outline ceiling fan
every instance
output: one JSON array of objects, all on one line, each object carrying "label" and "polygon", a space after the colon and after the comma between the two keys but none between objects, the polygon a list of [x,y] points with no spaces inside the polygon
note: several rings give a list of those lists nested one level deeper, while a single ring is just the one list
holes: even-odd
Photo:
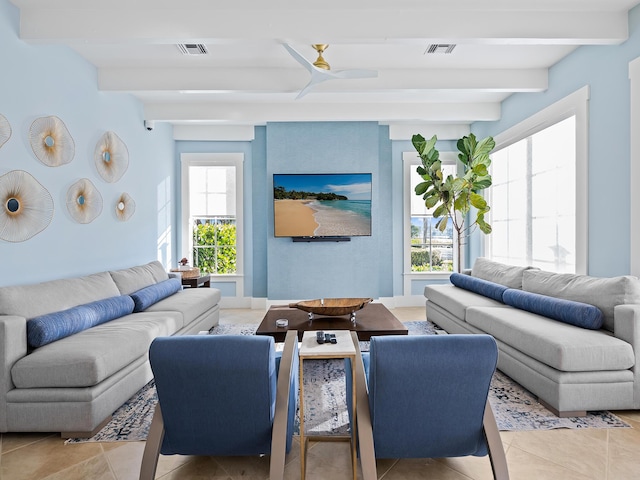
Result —
[{"label": "ceiling fan", "polygon": [[326,44],[315,44],[311,46],[318,52],[318,58],[313,63],[308,60],[288,44],[284,43],[283,45],[290,55],[311,73],[311,78],[308,84],[301,90],[296,99],[301,98],[307,94],[318,84],[328,80],[341,79],[368,78],[373,78],[378,76],[378,72],[374,70],[354,69],[335,71],[330,71],[330,66],[322,56],[322,53],[330,46]]}]

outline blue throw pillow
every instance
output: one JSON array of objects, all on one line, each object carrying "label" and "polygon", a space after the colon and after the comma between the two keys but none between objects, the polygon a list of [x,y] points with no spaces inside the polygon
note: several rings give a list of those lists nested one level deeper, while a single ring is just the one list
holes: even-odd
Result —
[{"label": "blue throw pillow", "polygon": [[138,312],[142,311],[161,300],[173,294],[182,289],[182,284],[180,279],[176,278],[171,278],[143,288],[135,292],[130,295],[135,305],[133,312]]},{"label": "blue throw pillow", "polygon": [[508,289],[503,296],[504,303],[518,308],[566,323],[583,328],[596,330],[602,328],[604,317],[602,311],[593,305],[548,296],[514,289]]},{"label": "blue throw pillow", "polygon": [[503,303],[503,294],[509,287],[465,274],[455,273],[450,274],[450,282],[457,287],[462,288],[495,300]]},{"label": "blue throw pillow", "polygon": [[129,296],[121,295],[73,307],[69,309],[32,318],[27,323],[27,340],[30,347],[37,348],[52,342],[79,332],[94,326],[132,313],[134,306],[133,300]]}]

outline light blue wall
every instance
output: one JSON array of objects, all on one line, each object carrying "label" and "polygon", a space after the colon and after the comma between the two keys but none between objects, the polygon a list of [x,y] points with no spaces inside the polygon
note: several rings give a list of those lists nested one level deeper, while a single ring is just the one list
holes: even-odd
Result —
[{"label": "light blue wall", "polygon": [[[174,260],[173,229],[175,214],[175,186],[174,145],[171,128],[165,124],[157,124],[153,133],[144,130],[142,105],[130,95],[98,92],[96,69],[69,48],[60,46],[31,46],[18,39],[19,18],[18,9],[6,0],[0,0],[0,111],[11,123],[12,137],[0,150],[0,176],[14,170],[24,170],[34,176],[53,196],[55,210],[51,224],[43,231],[27,241],[16,243],[0,240],[0,285],[23,284],[135,265],[160,258],[168,268]],[[32,151],[28,139],[29,126],[37,117],[56,115],[65,123],[75,142],[75,156],[71,163],[57,167],[48,167],[38,161]],[[117,183],[107,183],[99,175],[93,161],[94,148],[102,134],[109,130],[115,132],[127,145],[130,157],[129,169]],[[81,177],[90,179],[102,195],[104,205],[101,215],[90,224],[77,224],[66,210],[65,199],[68,188]],[[128,222],[117,221],[114,204],[122,192],[128,192],[136,203],[136,212]]]},{"label": "light blue wall", "polygon": [[[269,299],[285,299],[335,297],[373,297],[390,296],[392,291],[392,257],[390,161],[391,150],[387,129],[373,122],[323,123],[271,123],[267,125],[266,140],[266,182],[269,187],[261,199],[267,206],[267,282]],[[275,238],[273,234],[273,173],[372,173],[372,235],[368,237],[355,237],[349,242],[294,243],[290,238]]]},{"label": "light blue wall", "polygon": [[597,276],[611,276],[628,274],[630,270],[630,141],[630,89],[628,75],[628,63],[640,55],[640,8],[636,7],[630,13],[630,39],[620,46],[598,46],[580,47],[549,70],[549,89],[542,93],[523,93],[513,95],[502,103],[502,120],[495,122],[473,124],[472,129],[478,136],[497,135],[587,84],[590,88],[589,125],[589,179],[588,183],[589,199],[588,273]]}]

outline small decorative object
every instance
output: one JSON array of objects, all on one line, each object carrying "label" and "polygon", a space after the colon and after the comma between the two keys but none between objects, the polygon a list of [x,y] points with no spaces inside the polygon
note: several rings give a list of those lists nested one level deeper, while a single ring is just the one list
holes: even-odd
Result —
[{"label": "small decorative object", "polygon": [[0,208],[0,239],[12,242],[22,242],[38,234],[48,226],[53,216],[54,206],[53,200],[50,194],[35,178],[25,171],[13,170],[0,177],[0,200],[3,204]]},{"label": "small decorative object", "polygon": [[101,213],[103,206],[103,201],[102,197],[92,182],[85,178],[78,181],[71,186],[68,191],[66,200],[67,208],[73,219],[80,223],[86,224],[91,222]]},{"label": "small decorative object", "polygon": [[356,320],[356,312],[364,307],[373,300],[370,298],[326,298],[299,302],[289,304],[289,308],[296,308],[308,312],[310,321],[314,320],[314,315],[335,316],[350,315],[350,319],[355,326]]},{"label": "small decorative object", "polygon": [[54,167],[72,162],[75,152],[75,143],[64,123],[56,116],[40,117],[32,123],[29,134],[29,140],[35,155],[45,165]]},{"label": "small decorative object", "polygon": [[181,266],[187,266],[188,262],[188,259],[185,257],[184,257],[178,262],[180,265]]},{"label": "small decorative object", "polygon": [[6,117],[0,114],[0,147],[2,147],[9,139],[11,137],[12,131],[10,124]]},{"label": "small decorative object", "polygon": [[122,221],[128,221],[135,211],[135,203],[131,196],[127,193],[122,193],[118,199],[116,203],[116,207],[115,209],[117,218]]},{"label": "small decorative object", "polygon": [[121,139],[113,132],[107,131],[102,136],[96,146],[94,153],[94,160],[98,171],[102,178],[109,183],[113,183],[119,180],[127,170],[129,162],[129,155],[127,147]]}]

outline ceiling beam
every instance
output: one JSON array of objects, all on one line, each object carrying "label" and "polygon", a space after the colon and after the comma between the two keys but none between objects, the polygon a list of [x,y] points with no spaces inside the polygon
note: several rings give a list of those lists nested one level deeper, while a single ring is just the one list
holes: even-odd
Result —
[{"label": "ceiling beam", "polygon": [[[105,91],[126,91],[130,92],[145,91],[166,92],[170,91],[211,93],[245,92],[250,93],[297,92],[309,82],[309,74],[302,68],[288,69],[248,68],[101,68],[97,71],[99,89]],[[387,92],[411,90],[415,91],[439,89],[444,90],[475,90],[497,92],[537,92],[546,90],[548,86],[548,70],[542,69],[393,69],[378,70],[378,78],[338,80],[325,82],[320,89],[325,92],[374,92],[383,90]]]},{"label": "ceiling beam", "polygon": [[628,38],[628,12],[568,11],[549,10],[467,9],[446,8],[434,9],[428,5],[400,7],[393,2],[373,8],[350,8],[333,5],[322,8],[300,8],[298,3],[280,2],[281,6],[264,3],[260,8],[228,4],[222,9],[204,1],[196,8],[148,8],[133,2],[125,8],[105,2],[97,8],[94,2],[85,2],[86,7],[66,8],[51,1],[30,9],[30,2],[15,1],[21,5],[20,38],[29,42],[136,43],[179,43],[186,42],[219,43],[245,41],[291,41],[305,43],[391,43],[396,42],[411,43],[550,44],[580,45],[585,44],[619,44]]},{"label": "ceiling beam", "polygon": [[174,122],[178,123],[183,121],[224,124],[265,124],[269,122],[306,121],[377,121],[384,123],[398,121],[414,123],[433,122],[444,123],[448,122],[461,123],[469,123],[475,121],[494,121],[500,118],[501,109],[499,103],[431,104],[427,103],[419,104],[378,103],[362,104],[327,103],[315,104],[293,103],[258,103],[254,104],[238,103],[165,104],[161,103],[149,103],[144,106],[145,120]]}]

